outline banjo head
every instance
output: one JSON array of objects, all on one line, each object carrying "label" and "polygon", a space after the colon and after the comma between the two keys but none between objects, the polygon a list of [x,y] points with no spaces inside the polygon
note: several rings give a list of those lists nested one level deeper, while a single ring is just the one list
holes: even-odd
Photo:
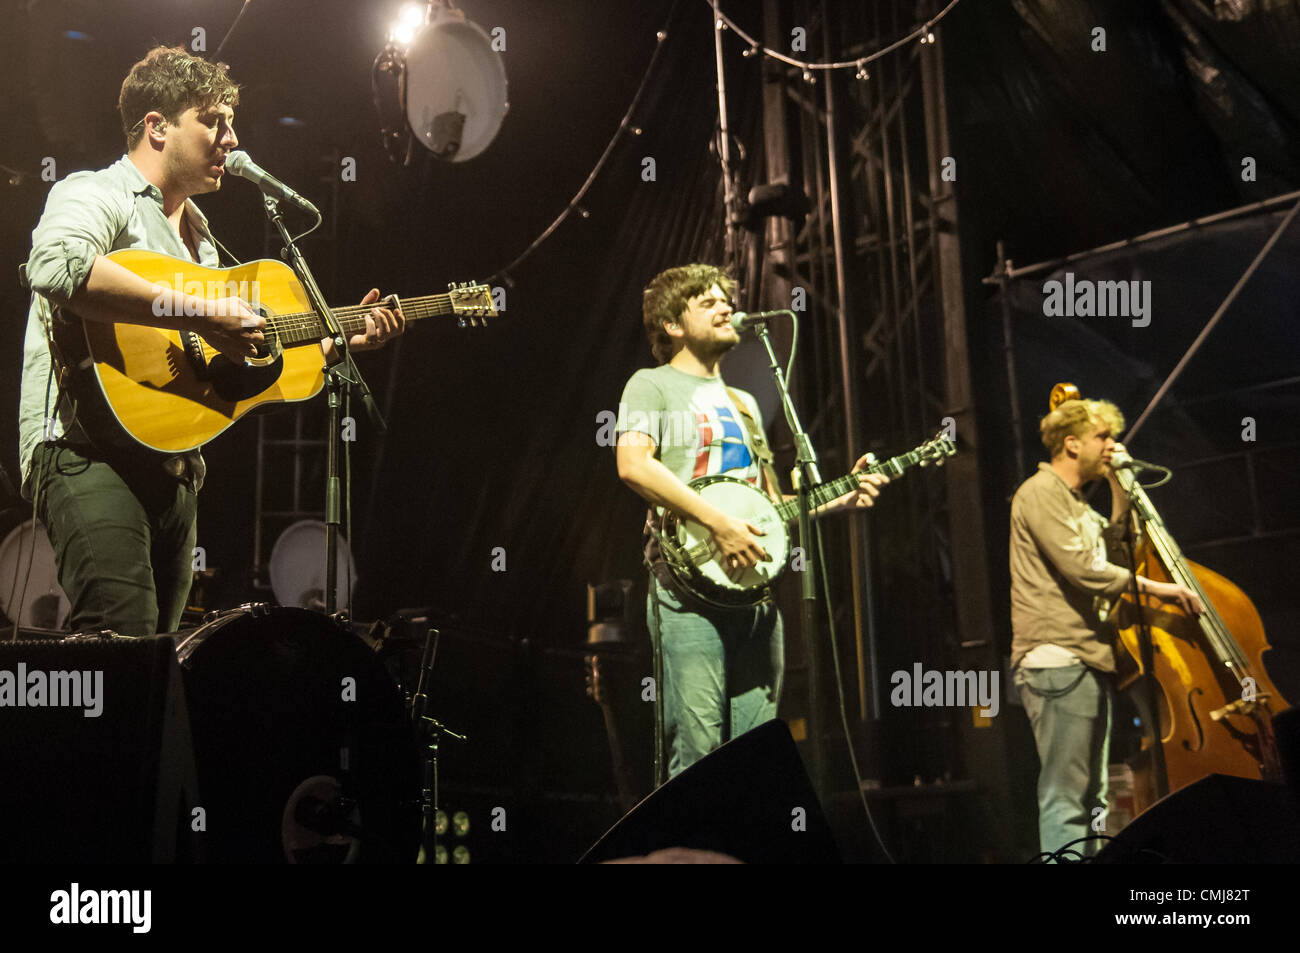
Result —
[{"label": "banjo head", "polygon": [[765,534],[756,538],[771,557],[746,570],[735,582],[728,576],[710,532],[703,525],[688,519],[680,519],[671,514],[665,515],[662,536],[673,544],[682,558],[668,560],[669,567],[678,581],[702,601],[720,607],[737,607],[755,604],[765,595],[767,589],[784,571],[789,554],[789,536],[772,500],[762,491],[750,483],[730,477],[712,476],[693,481],[688,485],[711,504],[734,518],[741,519],[757,527]]}]

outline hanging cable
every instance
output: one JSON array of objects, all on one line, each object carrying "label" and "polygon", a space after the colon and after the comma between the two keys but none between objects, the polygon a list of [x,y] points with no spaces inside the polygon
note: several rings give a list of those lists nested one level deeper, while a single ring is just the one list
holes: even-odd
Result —
[{"label": "hanging cable", "polygon": [[[511,284],[509,274],[531,255],[543,242],[549,238],[575,209],[585,219],[589,213],[579,204],[609,159],[621,136],[627,131],[636,136],[641,134],[642,130],[631,123],[631,119],[643,97],[651,77],[665,47],[668,34],[667,25],[656,33],[657,45],[635,94],[616,131],[583,184],[561,213],[556,218],[525,250],[506,266],[493,274],[488,280],[488,284],[495,284],[499,278],[506,286]],[[676,1],[669,13],[667,23],[671,23],[678,5]]]}]

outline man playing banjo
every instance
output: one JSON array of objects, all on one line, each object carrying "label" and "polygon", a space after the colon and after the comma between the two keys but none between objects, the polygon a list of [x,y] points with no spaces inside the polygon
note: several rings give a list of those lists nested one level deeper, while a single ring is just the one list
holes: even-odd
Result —
[{"label": "man playing banjo", "polygon": [[[739,579],[768,556],[761,529],[714,506],[686,483],[722,473],[762,488],[775,502],[782,499],[771,466],[759,467],[767,454],[758,405],[751,394],[724,385],[719,368],[722,357],[739,342],[729,299],[736,283],[719,267],[695,264],[668,269],[653,279],[643,293],[643,320],[658,367],[636,371],[623,390],[617,457],[619,477],[654,507],[707,527],[718,563],[731,579]],[[669,774],[673,776],[727,741],[776,716],[783,671],[782,621],[770,597],[757,604],[724,609],[701,602],[674,582],[652,535],[646,556],[652,568],[646,618],[662,649],[664,722],[670,751]],[[822,506],[816,514],[871,506],[887,476],[861,472],[856,489]],[[864,456],[853,469],[864,470],[870,461]]]}]

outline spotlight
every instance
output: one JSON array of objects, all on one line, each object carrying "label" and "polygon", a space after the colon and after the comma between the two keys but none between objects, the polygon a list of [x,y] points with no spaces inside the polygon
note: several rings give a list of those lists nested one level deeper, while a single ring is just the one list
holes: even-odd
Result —
[{"label": "spotlight", "polygon": [[417,3],[407,3],[401,9],[398,17],[391,25],[388,34],[388,40],[390,44],[404,49],[409,47],[414,38],[416,33],[428,20],[428,9]]},{"label": "spotlight", "polygon": [[[382,135],[391,159],[410,164],[412,139],[444,161],[461,162],[480,154],[496,136],[508,108],[506,75],[496,42],[504,39],[500,28],[494,29],[492,38],[479,26],[466,20],[463,12],[435,0],[426,5],[408,3],[388,33],[388,46],[377,56],[372,74],[376,105],[383,122]],[[380,91],[380,74],[389,74],[388,91]]]}]

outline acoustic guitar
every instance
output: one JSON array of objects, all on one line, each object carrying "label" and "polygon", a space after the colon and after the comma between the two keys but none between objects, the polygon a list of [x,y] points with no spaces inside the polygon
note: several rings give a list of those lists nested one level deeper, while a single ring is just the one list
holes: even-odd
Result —
[{"label": "acoustic guitar", "polygon": [[[56,308],[55,341],[64,365],[88,372],[71,375],[80,415],[106,410],[128,436],[146,447],[171,454],[194,449],[218,436],[249,411],[266,404],[308,400],[324,386],[324,360],[320,341],[328,335],[292,269],[280,262],[264,259],[231,268],[208,268],[182,259],[138,249],[125,249],[109,253],[108,258],[157,286],[208,298],[239,297],[268,321],[258,355],[239,365],[223,356],[196,333],[131,324],[72,319]],[[398,300],[394,295],[379,304],[400,307],[407,322],[446,315],[458,317],[461,326],[478,326],[496,315],[489,286],[471,283],[450,285],[447,293]],[[376,304],[333,309],[346,334],[364,333],[366,316]]]}]

